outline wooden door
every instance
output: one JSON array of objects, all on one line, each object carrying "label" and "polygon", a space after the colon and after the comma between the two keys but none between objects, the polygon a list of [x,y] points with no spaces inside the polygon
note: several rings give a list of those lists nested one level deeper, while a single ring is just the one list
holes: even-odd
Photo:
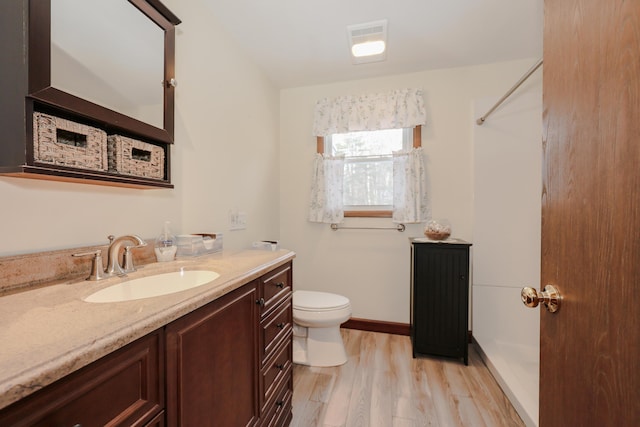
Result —
[{"label": "wooden door", "polygon": [[559,312],[553,314],[541,309],[540,426],[640,426],[640,314],[638,294],[640,290],[640,0],[545,0],[543,101],[543,152],[542,257],[541,286],[551,283],[558,287],[565,299]]}]

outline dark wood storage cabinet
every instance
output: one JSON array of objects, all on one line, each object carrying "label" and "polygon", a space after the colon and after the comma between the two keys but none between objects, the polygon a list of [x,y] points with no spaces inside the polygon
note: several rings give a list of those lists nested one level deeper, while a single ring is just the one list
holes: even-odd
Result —
[{"label": "dark wood storage cabinet", "polygon": [[292,418],[293,371],[292,358],[292,263],[288,262],[177,320],[0,411],[0,426],[24,427],[75,426],[191,427],[288,426]]},{"label": "dark wood storage cabinet", "polygon": [[411,335],[414,357],[421,355],[432,355],[459,358],[463,358],[465,365],[468,364],[468,322],[469,300],[469,249],[471,244],[458,240],[439,242],[424,242],[413,238],[411,246]]},{"label": "dark wood storage cabinet", "polygon": [[292,418],[292,263],[287,263],[242,287],[166,326],[167,356],[167,426],[229,427],[242,426],[287,426]]}]

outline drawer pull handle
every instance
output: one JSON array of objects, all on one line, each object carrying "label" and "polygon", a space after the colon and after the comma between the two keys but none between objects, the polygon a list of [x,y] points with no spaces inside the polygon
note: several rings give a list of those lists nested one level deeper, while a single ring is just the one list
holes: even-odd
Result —
[{"label": "drawer pull handle", "polygon": [[259,298],[261,299],[256,300],[256,304],[261,306],[262,307],[263,307],[265,306],[265,302],[264,298]]},{"label": "drawer pull handle", "polygon": [[284,401],[277,401],[276,404],[276,406],[280,407],[280,408],[284,406]]},{"label": "drawer pull handle", "polygon": [[280,288],[278,289],[283,289],[284,285],[284,283],[283,282],[279,282],[275,284],[275,287]]},{"label": "drawer pull handle", "polygon": [[278,323],[276,326],[277,328],[282,330],[283,328],[284,330],[285,324],[284,322],[280,322],[282,323]]},{"label": "drawer pull handle", "polygon": [[284,364],[276,364],[275,367],[281,371],[285,370],[284,369]]}]

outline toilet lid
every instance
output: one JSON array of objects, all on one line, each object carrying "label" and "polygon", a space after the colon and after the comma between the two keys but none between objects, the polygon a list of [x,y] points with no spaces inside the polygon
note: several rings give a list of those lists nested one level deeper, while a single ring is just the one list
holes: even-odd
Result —
[{"label": "toilet lid", "polygon": [[330,293],[314,291],[306,291],[298,290],[293,293],[293,308],[298,310],[319,311],[333,310],[343,308],[349,305],[350,303],[349,299],[341,295]]}]

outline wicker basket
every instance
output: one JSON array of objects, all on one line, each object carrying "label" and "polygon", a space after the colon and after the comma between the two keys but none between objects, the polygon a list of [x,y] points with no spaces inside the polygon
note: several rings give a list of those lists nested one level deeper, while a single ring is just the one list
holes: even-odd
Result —
[{"label": "wicker basket", "polygon": [[109,135],[107,139],[109,171],[116,172],[120,174],[157,179],[164,179],[164,172],[165,156],[164,149],[160,147],[124,136],[118,135]]},{"label": "wicker basket", "polygon": [[34,160],[38,162],[106,172],[108,168],[107,155],[107,136],[105,132],[93,127],[39,112],[34,112],[33,123]]}]

